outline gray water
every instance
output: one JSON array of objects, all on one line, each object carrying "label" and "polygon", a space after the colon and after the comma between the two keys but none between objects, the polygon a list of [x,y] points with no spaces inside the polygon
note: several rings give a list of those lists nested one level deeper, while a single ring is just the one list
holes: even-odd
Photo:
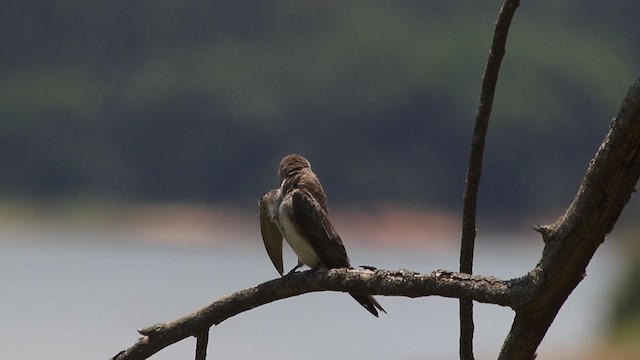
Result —
[{"label": "gray water", "polygon": [[[216,245],[195,247],[145,244],[125,236],[99,232],[57,230],[0,233],[0,359],[106,359],[133,344],[139,336],[135,329],[180,317],[224,295],[275,278],[276,274],[259,241],[237,245]],[[458,317],[457,300],[433,297],[417,299],[378,297],[388,313],[377,319],[371,316],[346,294],[326,292],[308,294],[266,305],[237,316],[212,329],[209,350],[212,359],[368,359],[457,359]],[[605,245],[590,264],[587,276],[563,307],[540,348],[539,357],[584,351],[597,342],[606,313],[606,302],[620,270],[621,256],[612,245]],[[458,262],[457,245],[394,250],[379,248],[348,247],[354,265],[366,264],[389,269],[408,269],[425,273],[440,268],[455,270]],[[520,276],[535,265],[543,245],[535,241],[506,241],[501,243],[485,241],[480,237],[477,241],[475,272],[505,278]],[[478,359],[496,358],[514,314],[507,308],[477,303],[475,345]],[[152,359],[191,359],[196,341],[188,339],[156,354]],[[294,264],[294,258],[288,253],[286,268]]]}]

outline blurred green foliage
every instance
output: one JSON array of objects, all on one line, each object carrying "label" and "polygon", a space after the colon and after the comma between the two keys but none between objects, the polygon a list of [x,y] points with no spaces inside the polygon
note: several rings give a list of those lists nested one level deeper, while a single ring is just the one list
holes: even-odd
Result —
[{"label": "blurred green foliage", "polygon": [[[276,167],[281,156],[295,151],[307,155],[320,175],[333,203],[390,201],[420,206],[458,207],[461,200],[469,141],[483,72],[499,1],[469,2],[431,1],[427,2],[163,1],[4,1],[0,12],[0,164],[0,197],[24,199],[62,199],[75,198],[208,201],[253,206],[260,193],[277,186]],[[636,79],[640,55],[636,26],[640,3],[628,0],[613,4],[591,1],[568,0],[551,2],[524,2],[514,21],[496,97],[483,174],[480,211],[494,215],[537,212],[567,206],[629,85]]]},{"label": "blurred green foliage", "polygon": [[640,235],[636,227],[635,232],[628,233],[622,246],[625,251],[626,258],[629,262],[622,276],[617,281],[616,292],[613,298],[609,320],[610,336],[613,342],[628,348],[637,354],[640,349],[640,312],[640,242],[637,241]]}]

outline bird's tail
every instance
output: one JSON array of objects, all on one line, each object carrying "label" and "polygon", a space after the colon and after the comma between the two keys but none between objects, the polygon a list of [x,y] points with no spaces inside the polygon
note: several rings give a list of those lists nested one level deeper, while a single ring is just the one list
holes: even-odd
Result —
[{"label": "bird's tail", "polygon": [[373,296],[369,295],[365,295],[357,294],[350,293],[351,296],[368,311],[375,316],[378,317],[378,309],[386,314],[386,312]]}]

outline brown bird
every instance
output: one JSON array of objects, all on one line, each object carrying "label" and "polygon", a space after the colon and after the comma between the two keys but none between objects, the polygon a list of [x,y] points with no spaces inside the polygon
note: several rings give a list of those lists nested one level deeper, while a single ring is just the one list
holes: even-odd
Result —
[{"label": "brown bird", "polygon": [[[313,268],[352,268],[342,241],[330,221],[325,193],[308,160],[298,154],[292,154],[284,157],[281,161],[279,167],[279,175],[282,187],[270,191],[263,196],[259,202],[261,211],[260,217],[262,237],[268,254],[277,271],[282,275],[283,271],[282,250],[283,237],[291,247],[298,257],[298,264],[289,272],[291,273],[303,265]],[[386,312],[373,296],[350,293],[353,298],[377,318],[379,311]]]}]

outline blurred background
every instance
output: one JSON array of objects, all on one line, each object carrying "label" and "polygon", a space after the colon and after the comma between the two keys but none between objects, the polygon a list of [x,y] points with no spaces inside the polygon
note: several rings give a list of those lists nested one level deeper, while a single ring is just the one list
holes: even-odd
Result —
[{"label": "blurred background", "polygon": [[[278,186],[276,164],[287,153],[301,153],[311,161],[327,192],[333,217],[355,264],[427,272],[440,268],[457,270],[463,185],[475,110],[499,1],[467,2],[435,1],[422,2],[168,1],[3,1],[0,5],[0,197],[0,358],[109,358],[136,340],[135,329],[181,316],[221,296],[276,277],[260,241],[256,202],[263,193]],[[506,278],[521,276],[536,265],[543,245],[530,225],[553,222],[569,205],[629,86],[637,79],[640,49],[637,42],[639,2],[564,1],[523,3],[513,22],[493,108],[479,197],[476,272]],[[277,302],[231,319],[212,331],[212,358],[242,358],[319,359],[339,353],[349,358],[457,359],[457,302],[445,299],[380,298],[389,314],[376,321],[343,294],[321,293]],[[638,202],[633,197],[614,232],[594,258],[586,278],[563,308],[540,348],[541,359],[640,359],[640,260]],[[495,359],[514,315],[505,308],[477,306],[477,358]],[[153,357],[160,360],[192,355],[193,343],[184,342]],[[286,267],[295,265],[295,257],[287,251]]]}]

